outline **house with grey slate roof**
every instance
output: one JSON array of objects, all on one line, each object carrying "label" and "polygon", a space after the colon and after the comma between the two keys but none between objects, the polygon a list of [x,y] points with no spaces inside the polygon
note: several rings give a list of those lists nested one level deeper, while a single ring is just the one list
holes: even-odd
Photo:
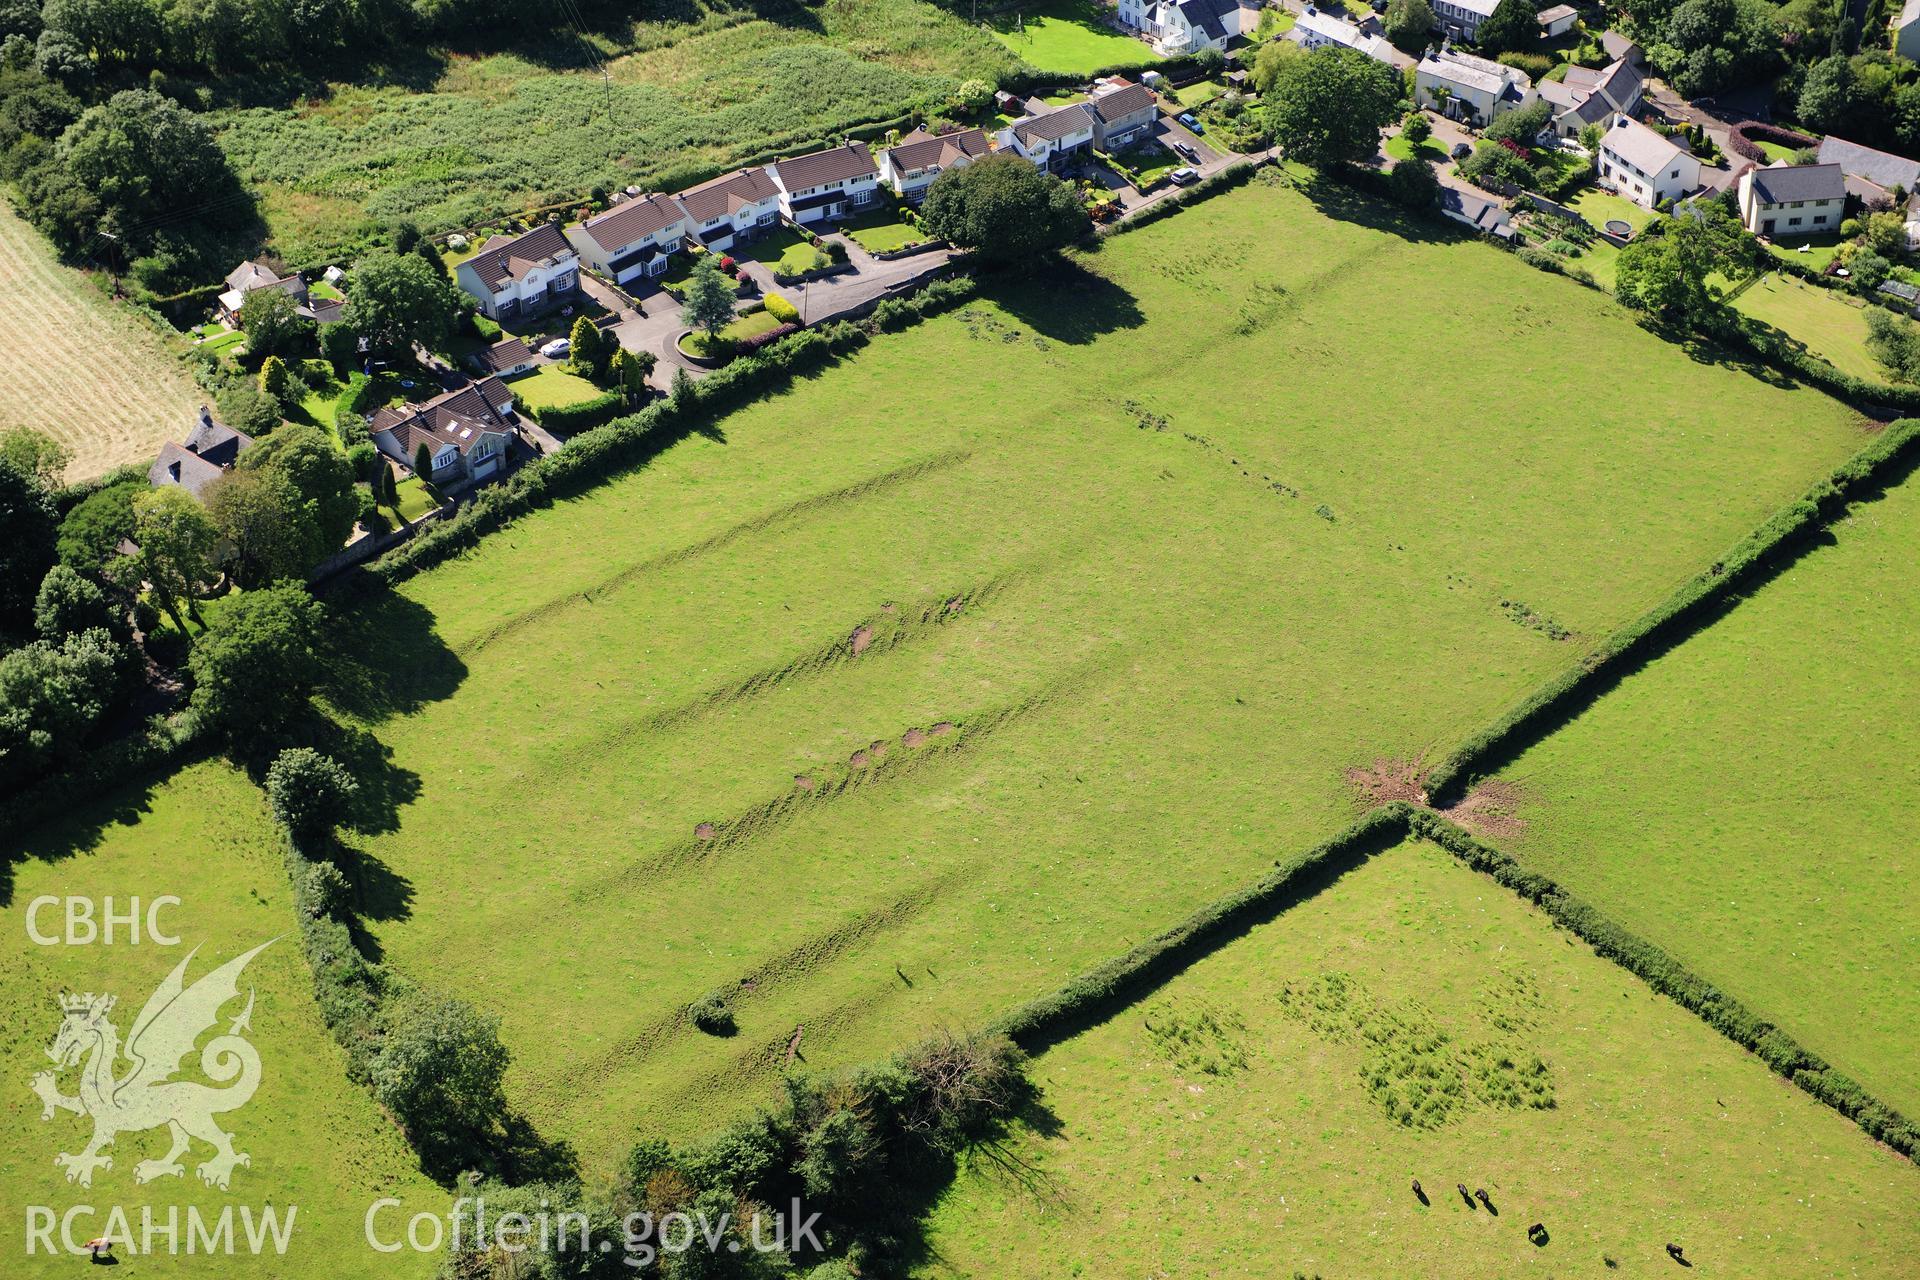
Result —
[{"label": "house with grey slate roof", "polygon": [[1750,166],[1738,178],[1738,201],[1743,225],[1756,236],[1779,237],[1831,234],[1837,230],[1843,216],[1847,196],[1844,172],[1839,164],[1794,165],[1783,161],[1764,168]]}]

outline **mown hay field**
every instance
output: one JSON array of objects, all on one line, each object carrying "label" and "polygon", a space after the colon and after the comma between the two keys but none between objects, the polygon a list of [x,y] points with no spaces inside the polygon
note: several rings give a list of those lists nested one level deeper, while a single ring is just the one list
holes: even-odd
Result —
[{"label": "mown hay field", "polygon": [[[1042,1055],[1031,1068],[1043,1097],[1000,1149],[975,1156],[929,1218],[927,1277],[1406,1275],[1444,1277],[1678,1274],[1663,1246],[1677,1242],[1699,1274],[1754,1276],[1902,1275],[1920,1242],[1913,1167],[1575,939],[1519,899],[1431,846],[1413,841],[1386,852],[1186,970],[1137,1004]],[[1462,1200],[1455,1184],[1486,1193],[1497,1214]],[[1527,1238],[1535,1222],[1547,1230],[1543,1245]]]},{"label": "mown hay field", "polygon": [[1920,487],[1910,478],[1880,499],[1860,505],[1824,541],[1709,627],[1651,662],[1504,771],[1519,789],[1518,815],[1527,825],[1510,852],[1568,886],[1771,1019],[1906,1115],[1920,1114],[1920,1068],[1914,1029],[1920,1022],[1920,868],[1911,831],[1920,719],[1920,655],[1914,650],[1913,621],[1920,606]]},{"label": "mown hay field", "polygon": [[[1328,835],[1351,819],[1348,767],[1445,751],[1714,556],[1862,443],[1856,417],[1833,401],[1692,358],[1635,327],[1613,304],[1478,245],[1400,222],[1343,192],[1256,184],[1080,256],[1062,277],[994,285],[990,298],[895,336],[674,448],[646,469],[529,518],[341,626],[370,668],[335,695],[381,739],[397,822],[366,845],[404,888],[403,906],[372,926],[389,962],[424,982],[457,986],[504,1017],[515,1102],[601,1168],[641,1129],[685,1137],[770,1095],[788,1061],[823,1068],[881,1055],[939,1025],[974,1024],[1048,988]],[[740,1033],[722,1040],[693,1029],[684,1006],[715,988],[732,996]]]},{"label": "mown hay field", "polygon": [[596,185],[672,190],[769,151],[803,149],[849,127],[895,119],[922,97],[942,99],[967,78],[996,82],[1015,60],[989,36],[924,0],[839,0],[819,7],[769,8],[764,19],[741,12],[733,25],[698,27],[606,64],[610,81],[594,70],[558,70],[516,54],[451,58],[429,93],[398,85],[335,85],[323,96],[287,107],[247,107],[215,113],[220,139],[245,183],[259,192],[276,249],[294,261],[313,261],[371,228],[410,216],[430,231],[469,226],[556,201],[582,198]]},{"label": "mown hay field", "polygon": [[116,306],[79,273],[58,263],[45,239],[0,200],[0,426],[31,425],[47,431],[73,452],[66,478],[75,481],[95,477],[124,464],[150,460],[163,441],[182,434],[203,397],[158,332]]},{"label": "mown hay field", "polygon": [[[312,977],[301,951],[284,858],[258,789],[237,769],[205,762],[162,782],[109,794],[80,814],[0,845],[0,1074],[9,1092],[4,1136],[0,1136],[0,1184],[8,1191],[7,1276],[70,1276],[87,1265],[84,1257],[27,1253],[26,1206],[43,1206],[60,1215],[83,1204],[94,1208],[74,1221],[77,1242],[110,1231],[109,1209],[122,1206],[136,1235],[146,1208],[161,1222],[178,1213],[177,1255],[156,1235],[156,1252],[118,1250],[127,1266],[146,1276],[391,1277],[425,1279],[436,1260],[415,1253],[377,1254],[364,1244],[363,1217],[377,1198],[398,1197],[414,1212],[444,1213],[450,1197],[421,1174],[403,1136],[362,1087],[346,1080],[344,1059],[314,1007]],[[261,1058],[260,1086],[247,1105],[215,1117],[252,1162],[233,1171],[226,1191],[202,1185],[196,1168],[213,1150],[197,1141],[183,1160],[183,1175],[136,1183],[136,1164],[164,1157],[169,1145],[165,1128],[119,1134],[88,1188],[68,1183],[53,1157],[83,1150],[91,1123],[63,1110],[46,1122],[28,1084],[51,1065],[45,1053],[61,1026],[63,992],[109,993],[119,1001],[110,1016],[124,1044],[147,997],[196,946],[187,983],[271,938],[276,940],[241,973],[240,996],[222,1009],[218,1027],[224,1033],[253,994],[249,1040]],[[28,937],[29,905],[44,895],[89,899],[98,917],[110,895],[117,913],[167,894],[181,899],[158,918],[180,944],[133,943],[122,924],[111,944],[39,946]],[[188,1211],[195,1208],[210,1227],[226,1207],[256,1214],[270,1207],[294,1225],[284,1254],[188,1255]],[[65,936],[62,906],[35,913],[42,935]],[[188,1055],[179,1078],[206,1083],[197,1053]],[[379,1222],[403,1231],[405,1216],[388,1213]],[[63,1092],[75,1091],[75,1071],[61,1077]],[[116,1079],[131,1074],[131,1061],[117,1062]]]}]

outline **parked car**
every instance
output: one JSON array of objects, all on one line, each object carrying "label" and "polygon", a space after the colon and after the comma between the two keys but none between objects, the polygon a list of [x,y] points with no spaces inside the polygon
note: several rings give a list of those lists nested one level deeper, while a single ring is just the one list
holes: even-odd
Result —
[{"label": "parked car", "polygon": [[1170,182],[1182,186],[1189,185],[1198,180],[1199,174],[1194,168],[1183,166],[1172,170],[1168,176]]},{"label": "parked car", "polygon": [[570,353],[570,340],[566,338],[557,338],[538,348],[541,355],[551,359],[559,359],[567,357]]},{"label": "parked car", "polygon": [[1463,141],[1453,145],[1450,153],[1453,159],[1457,161],[1467,159],[1472,153],[1472,147]]},{"label": "parked car", "polygon": [[1197,152],[1189,143],[1175,139],[1172,143],[1173,150],[1183,158],[1189,161],[1197,161]]},{"label": "parked car", "polygon": [[1192,113],[1183,113],[1177,117],[1178,122],[1196,134],[1204,133],[1204,127]]}]

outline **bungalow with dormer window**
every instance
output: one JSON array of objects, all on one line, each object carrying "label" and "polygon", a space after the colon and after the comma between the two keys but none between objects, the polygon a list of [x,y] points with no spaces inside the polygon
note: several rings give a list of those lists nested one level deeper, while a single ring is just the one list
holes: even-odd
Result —
[{"label": "bungalow with dormer window", "polygon": [[780,190],[781,213],[794,223],[804,223],[837,219],[872,204],[879,194],[879,170],[867,145],[856,141],[832,149],[773,162],[768,171]]},{"label": "bungalow with dormer window", "polygon": [[455,276],[462,290],[476,299],[480,313],[498,321],[540,314],[570,302],[578,289],[580,257],[556,223],[544,223],[516,236],[491,236],[473,256],[457,265]]},{"label": "bungalow with dormer window", "polygon": [[660,276],[668,270],[670,257],[690,234],[692,220],[676,198],[655,193],[634,197],[621,197],[611,208],[568,229],[566,235],[585,265],[621,286],[636,280]]},{"label": "bungalow with dormer window", "polygon": [[428,449],[432,465],[422,479],[444,484],[482,481],[502,473],[506,467],[510,445],[516,429],[513,394],[502,380],[491,376],[421,403],[384,407],[375,412],[369,425],[374,443],[383,455],[412,469],[423,443]]}]

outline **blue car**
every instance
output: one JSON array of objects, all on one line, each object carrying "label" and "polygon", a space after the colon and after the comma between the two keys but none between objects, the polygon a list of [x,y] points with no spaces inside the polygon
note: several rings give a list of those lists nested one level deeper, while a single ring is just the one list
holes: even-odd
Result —
[{"label": "blue car", "polygon": [[1184,113],[1177,117],[1178,122],[1196,134],[1204,134],[1204,126],[1190,113]]}]

